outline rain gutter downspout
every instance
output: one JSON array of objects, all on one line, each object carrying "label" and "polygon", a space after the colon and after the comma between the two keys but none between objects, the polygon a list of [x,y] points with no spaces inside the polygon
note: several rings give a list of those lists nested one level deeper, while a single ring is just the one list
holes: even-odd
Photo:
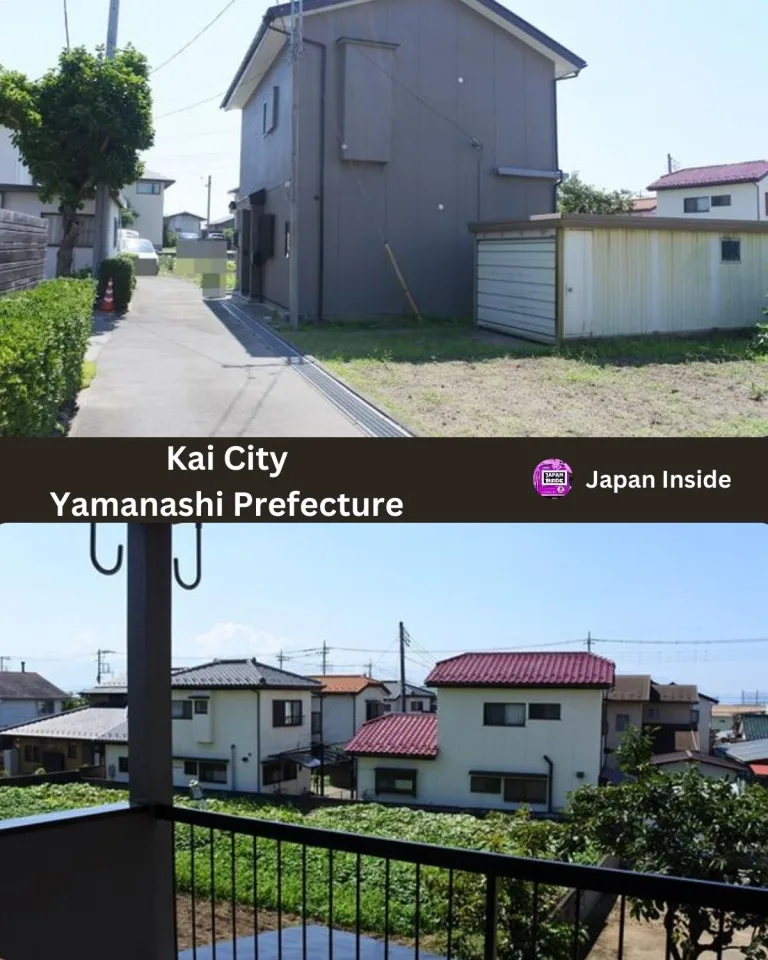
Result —
[{"label": "rain gutter downspout", "polygon": [[[326,81],[327,45],[318,41],[303,36],[302,42],[320,49],[321,55],[320,108],[319,112],[320,128],[320,149],[319,172],[320,187],[318,197],[318,228],[319,236],[318,259],[318,282],[317,305],[318,321],[322,321],[324,313],[324,245],[326,158]],[[275,26],[270,21],[268,29],[290,38],[290,33]]]},{"label": "rain gutter downspout", "polygon": [[553,775],[554,765],[550,758],[546,754],[542,757],[547,764],[549,769],[547,792],[547,812],[552,815],[553,812]]}]

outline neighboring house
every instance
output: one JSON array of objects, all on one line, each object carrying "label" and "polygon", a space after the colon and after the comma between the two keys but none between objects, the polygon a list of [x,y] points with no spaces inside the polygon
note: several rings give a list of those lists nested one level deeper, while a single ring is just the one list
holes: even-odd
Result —
[{"label": "neighboring house", "polygon": [[[63,226],[58,201],[44,202],[40,200],[38,187],[33,183],[31,175],[11,142],[9,129],[0,127],[0,209],[7,209],[45,219],[49,226],[49,237],[45,268],[45,278],[51,278],[56,276],[56,257],[62,236]],[[73,271],[92,266],[95,235],[95,201],[87,201],[78,215],[80,229],[73,256]],[[107,239],[107,256],[113,256],[117,251],[121,208],[126,204],[122,196],[110,199],[110,217],[112,228]]]},{"label": "neighboring house", "polygon": [[206,226],[206,232],[222,232],[228,229],[234,229],[235,223],[235,219],[234,215],[230,215],[210,221]]},{"label": "neighboring house", "polygon": [[364,723],[381,715],[386,711],[385,701],[387,690],[383,683],[361,675],[315,675],[311,678],[318,683],[319,689],[312,699],[312,733],[314,740],[331,746],[344,744],[351,739]]},{"label": "neighboring house", "polygon": [[[312,693],[321,687],[316,681],[248,659],[218,660],[199,666],[177,670],[172,673],[173,761],[174,786],[185,787],[193,778],[212,789],[250,792],[301,794],[310,790],[310,772],[317,764],[311,754],[310,718]],[[128,744],[108,746],[106,760],[107,775],[114,780],[128,780]]]},{"label": "neighboring house", "polygon": [[[405,712],[435,712],[437,708],[437,696],[435,692],[406,681],[406,699]],[[402,711],[402,687],[400,681],[382,681],[387,691],[385,702],[385,712],[392,712]]]},{"label": "neighboring house", "polygon": [[86,700],[89,706],[97,707],[101,706],[108,707],[118,706],[127,707],[127,686],[126,682],[117,682],[113,683],[102,684],[90,689],[82,691],[80,695]]},{"label": "neighboring house", "polygon": [[299,313],[306,318],[400,315],[410,308],[404,285],[423,314],[464,317],[471,309],[474,273],[469,223],[486,217],[514,219],[554,211],[559,172],[557,142],[557,81],[579,75],[586,62],[494,0],[304,0],[303,11],[304,56],[300,59],[301,174],[297,183],[299,220],[290,223],[292,81],[289,44],[290,5],[270,7],[224,98],[222,108],[242,110],[240,180],[237,203],[239,250],[238,285],[242,295],[283,307],[288,306],[291,231],[296,232],[299,261]]},{"label": "neighboring house", "polygon": [[568,793],[585,784],[598,784],[602,765],[604,700],[614,681],[614,664],[600,656],[584,653],[470,653],[439,662],[427,678],[425,684],[438,690],[438,713],[390,713],[365,724],[346,748],[356,758],[358,797],[370,800],[481,808],[514,809],[524,805],[539,813],[552,813],[564,807]]},{"label": "neighboring house", "polygon": [[186,211],[179,213],[164,217],[164,225],[166,229],[171,230],[178,234],[183,233],[195,234],[196,236],[200,236],[202,231],[202,224],[205,218]]},{"label": "neighboring house", "polygon": [[657,216],[662,217],[701,217],[730,220],[768,220],[768,161],[761,160],[741,163],[681,169],[663,176],[646,188],[657,193]]},{"label": "neighboring house", "polygon": [[106,774],[105,756],[109,745],[120,745],[124,752],[127,739],[127,713],[125,708],[103,707],[82,707],[45,718],[31,721],[0,732],[0,743],[5,752],[7,771],[13,775],[31,775],[41,768],[50,773],[77,770],[84,766],[96,768],[95,775],[103,778]]},{"label": "neighboring house", "polygon": [[767,715],[765,704],[718,704],[713,707],[712,716],[712,722],[713,730],[717,733],[728,733],[737,737],[740,736],[740,720],[746,716],[760,716]]},{"label": "neighboring house", "polygon": [[744,765],[720,756],[703,754],[695,751],[687,750],[654,756],[652,763],[662,772],[673,773],[684,772],[692,767],[696,768],[701,775],[715,779],[723,779],[742,783],[751,779],[750,771]]},{"label": "neighboring house", "polygon": [[137,229],[142,238],[149,239],[158,249],[163,245],[164,200],[166,190],[176,182],[172,179],[157,172],[146,170],[136,183],[124,188],[123,194],[130,207],[136,214],[137,218],[131,229]]},{"label": "neighboring house", "polygon": [[616,750],[624,733],[631,727],[652,731],[654,738],[654,754],[666,754],[688,750],[709,754],[711,750],[711,712],[716,700],[700,693],[695,685],[658,684],[649,675],[616,675],[614,686],[608,695],[606,705],[606,766],[610,769],[617,769]]},{"label": "neighboring house", "polygon": [[42,717],[59,713],[63,710],[64,702],[68,697],[66,693],[36,672],[28,672],[22,663],[22,671],[0,671],[0,730]]},{"label": "neighboring house", "polygon": [[738,729],[742,739],[748,741],[752,741],[768,739],[768,716],[756,714],[743,714],[738,721]]},{"label": "neighboring house", "polygon": [[718,754],[731,760],[748,766],[752,773],[762,782],[768,784],[768,739],[749,741],[722,746],[718,750]]},{"label": "neighboring house", "polygon": [[656,197],[639,197],[634,199],[632,213],[637,215],[648,216],[652,216],[656,214],[657,210],[657,201]]}]

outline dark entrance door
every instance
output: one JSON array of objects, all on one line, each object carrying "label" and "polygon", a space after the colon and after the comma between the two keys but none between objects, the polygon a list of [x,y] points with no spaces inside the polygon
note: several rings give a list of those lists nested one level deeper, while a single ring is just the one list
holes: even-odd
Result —
[{"label": "dark entrance door", "polygon": [[246,296],[250,295],[251,285],[251,230],[252,214],[250,209],[244,209],[242,212],[242,228],[240,234],[240,267],[239,272],[240,292]]},{"label": "dark entrance door", "polygon": [[42,764],[47,773],[61,772],[65,770],[65,759],[64,754],[56,751],[42,752]]}]

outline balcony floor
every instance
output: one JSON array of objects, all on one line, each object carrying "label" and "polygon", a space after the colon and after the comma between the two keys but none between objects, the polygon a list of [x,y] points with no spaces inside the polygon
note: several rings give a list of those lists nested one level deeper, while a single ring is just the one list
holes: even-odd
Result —
[{"label": "balcony floor", "polygon": [[[237,938],[235,954],[232,941],[217,941],[216,946],[215,960],[249,960],[255,956],[254,937]],[[308,926],[306,930],[307,949],[306,956],[316,960],[328,959],[328,928],[321,926]],[[282,960],[301,960],[304,956],[302,948],[302,927],[289,927],[282,931]],[[356,939],[354,934],[335,930],[333,937],[333,960],[356,960]],[[278,931],[269,931],[258,936],[258,960],[278,960]],[[359,960],[384,960],[384,942],[361,935]],[[412,960],[414,953],[413,947],[399,945],[389,941],[389,960]],[[213,945],[197,946],[196,960],[214,960]],[[194,952],[190,949],[179,952],[177,960],[193,960]],[[443,960],[437,956],[419,951],[419,960]]]}]

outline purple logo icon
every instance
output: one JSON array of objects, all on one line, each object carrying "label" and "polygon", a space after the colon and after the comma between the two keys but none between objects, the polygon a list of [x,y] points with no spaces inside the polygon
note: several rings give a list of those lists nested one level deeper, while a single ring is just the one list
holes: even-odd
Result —
[{"label": "purple logo icon", "polygon": [[572,481],[572,472],[570,467],[560,459],[548,459],[540,463],[536,468],[533,475],[533,484],[538,495],[548,498],[558,498],[566,496],[570,492]]}]

